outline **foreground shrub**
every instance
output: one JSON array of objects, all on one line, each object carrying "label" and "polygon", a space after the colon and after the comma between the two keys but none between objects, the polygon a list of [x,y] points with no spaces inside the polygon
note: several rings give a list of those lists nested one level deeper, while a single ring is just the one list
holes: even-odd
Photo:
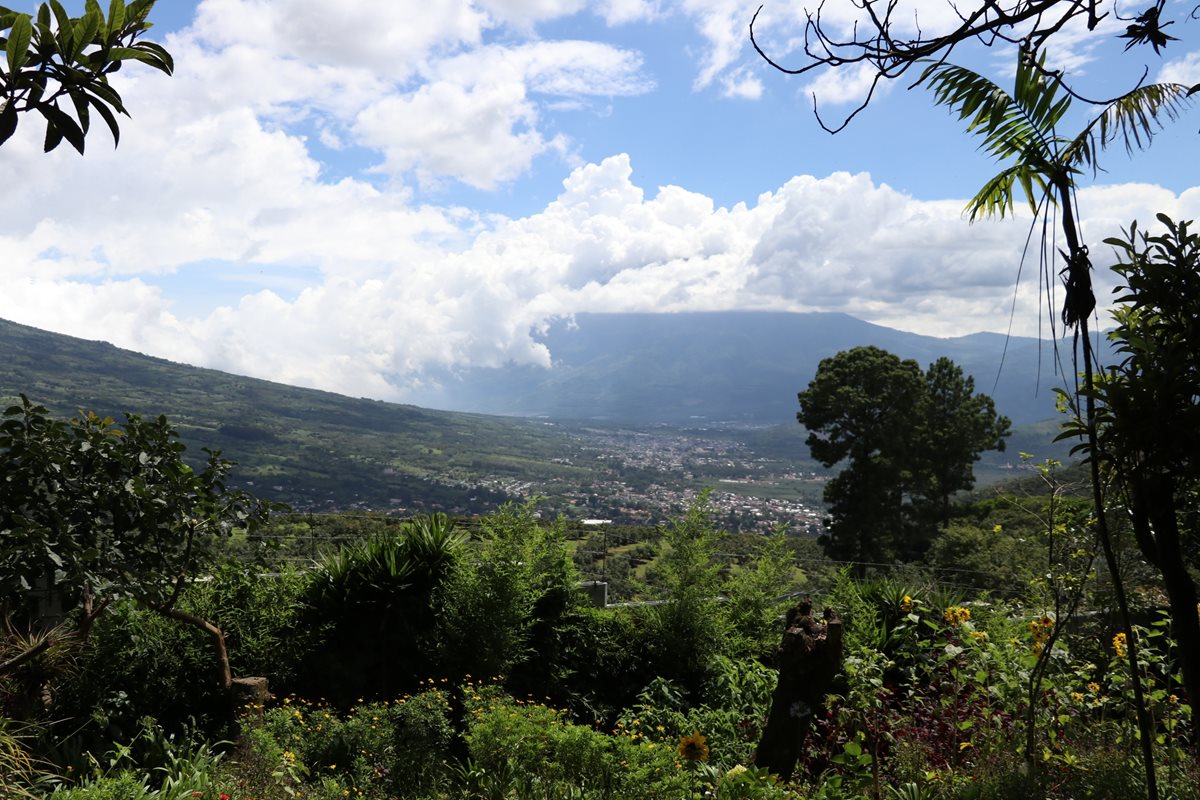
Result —
[{"label": "foreground shrub", "polygon": [[644,634],[643,646],[654,675],[668,679],[677,685],[690,700],[697,701],[705,684],[713,678],[713,657],[726,654],[732,640],[732,626],[719,600],[721,585],[721,566],[715,554],[716,532],[706,505],[707,495],[703,495],[682,517],[669,525],[664,534],[664,553],[658,563],[658,577],[665,592],[665,601],[662,605],[640,607],[637,612]]},{"label": "foreground shrub", "polygon": [[44,774],[27,750],[27,745],[30,735],[22,732],[16,724],[0,715],[0,798],[7,800],[22,800],[35,797],[35,788],[44,783],[49,776]]},{"label": "foreground shrub", "polygon": [[98,620],[86,645],[79,654],[76,670],[60,688],[51,713],[62,721],[55,732],[77,730],[72,741],[47,742],[50,757],[73,765],[78,771],[87,765],[79,759],[87,751],[104,754],[115,742],[130,742],[141,737],[143,719],[150,716],[172,733],[188,727],[201,730],[213,738],[226,738],[234,714],[214,677],[210,640],[194,628],[180,624],[128,602],[115,603]]},{"label": "foreground shrub", "polygon": [[303,780],[314,786],[330,780],[354,794],[375,792],[398,797],[422,796],[445,779],[453,731],[449,717],[449,696],[443,689],[431,688],[414,695],[405,695],[394,701],[357,703],[343,714],[327,706],[289,698],[281,705],[264,712],[261,723],[247,725],[256,732],[250,735],[251,745],[245,764],[254,766],[260,784],[291,786]]},{"label": "foreground shrub", "polygon": [[714,662],[715,674],[703,693],[704,703],[696,705],[689,704],[675,685],[664,679],[656,679],[639,695],[636,703],[622,714],[616,726],[617,732],[634,740],[661,743],[675,743],[692,734],[702,734],[709,752],[708,762],[726,769],[751,762],[755,748],[760,738],[777,678],[776,672],[753,661],[735,661],[719,656]]},{"label": "foreground shrub", "polygon": [[371,698],[393,697],[415,686],[419,676],[432,673],[435,665],[431,657],[436,648],[438,608],[435,600],[448,576],[454,575],[463,554],[463,537],[444,514],[413,520],[396,529],[389,528],[323,559],[301,599],[303,604],[302,627],[320,632],[318,643],[306,660],[299,689],[305,694],[325,697],[343,707],[361,695]]},{"label": "foreground shrub", "polygon": [[299,667],[313,646],[314,632],[302,622],[303,594],[311,579],[308,575],[288,568],[267,575],[258,564],[227,560],[215,566],[209,580],[193,585],[186,598],[187,608],[202,617],[213,620],[224,632],[234,676],[265,676],[276,690],[294,684]]},{"label": "foreground shrub", "polygon": [[473,690],[468,687],[464,700],[467,716],[466,739],[472,765],[464,774],[465,789],[491,797],[520,796],[562,796],[564,792],[575,791],[575,796],[640,799],[650,797],[687,797],[695,776],[686,771],[673,745],[625,736],[610,736],[596,730],[567,722],[563,712],[537,703],[517,700],[492,688]]},{"label": "foreground shrub", "polygon": [[[146,720],[138,737],[131,743],[117,746],[101,759],[93,757],[87,775],[75,786],[60,786],[49,797],[57,800],[188,800],[211,798],[215,800],[242,800],[242,795],[236,798],[225,789],[221,766],[223,754],[215,745],[167,735],[156,725]],[[147,752],[155,753],[156,767],[147,767],[144,757]]]},{"label": "foreground shrub", "polygon": [[561,685],[563,650],[560,623],[579,606],[578,578],[566,547],[562,521],[545,526],[538,520],[533,502],[522,505],[507,505],[480,521],[477,550],[456,564],[439,591],[439,653],[441,674],[488,676],[510,675],[517,690],[545,692],[548,686]]},{"label": "foreground shrub", "polygon": [[[115,742],[130,742],[139,736],[144,718],[151,717],[169,733],[182,733],[185,729],[209,739],[230,738],[236,710],[215,680],[210,639],[193,627],[182,625],[127,601],[116,603],[99,617],[86,644],[78,652],[73,668],[57,687],[55,702],[47,714],[58,720],[56,741],[44,743],[50,757],[79,769],[84,766],[80,759],[85,751],[104,752]],[[294,572],[264,578],[255,566],[233,563],[217,564],[209,580],[189,586],[178,606],[213,622],[224,630],[234,675],[265,675],[275,689],[292,679],[310,644],[310,636],[298,627],[299,595],[308,579]],[[62,741],[62,730],[77,732],[69,741]]]}]

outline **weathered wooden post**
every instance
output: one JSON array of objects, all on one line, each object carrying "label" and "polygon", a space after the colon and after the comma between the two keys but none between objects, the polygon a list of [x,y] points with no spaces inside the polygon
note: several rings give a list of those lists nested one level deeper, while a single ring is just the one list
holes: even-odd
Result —
[{"label": "weathered wooden post", "polygon": [[779,676],[767,722],[755,755],[755,766],[765,768],[785,781],[791,778],[814,715],[823,705],[834,679],[842,668],[842,621],[831,609],[825,608],[822,621],[812,617],[812,601],[807,598],[787,612],[785,630],[777,654]]}]

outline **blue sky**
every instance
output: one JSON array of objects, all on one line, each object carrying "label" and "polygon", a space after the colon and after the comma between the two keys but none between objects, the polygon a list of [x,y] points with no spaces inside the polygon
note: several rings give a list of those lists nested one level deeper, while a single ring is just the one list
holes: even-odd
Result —
[{"label": "blue sky", "polygon": [[[118,150],[96,130],[83,159],[67,148],[42,156],[40,125],[26,123],[0,152],[0,172],[23,191],[0,195],[0,268],[7,272],[0,317],[195,364],[352,394],[402,401],[432,368],[554,361],[529,333],[550,319],[582,312],[753,309],[843,311],[881,324],[940,336],[1007,329],[1025,220],[970,225],[960,216],[964,201],[996,169],[927,93],[893,84],[841,135],[823,133],[810,113],[812,91],[834,118],[858,98],[853,72],[793,78],[772,71],[751,50],[745,29],[756,4],[722,0],[491,0],[461,1],[159,0],[152,37],[173,51],[179,68],[172,79],[134,66],[115,76],[130,112]],[[1080,199],[1093,243],[1161,210],[1182,217],[1200,216],[1199,112],[1193,111],[1132,159],[1117,147]],[[1089,96],[1111,96],[1133,85],[1146,68],[1151,79],[1200,83],[1200,39],[1186,3],[1169,3],[1178,38],[1160,57],[1144,47],[1123,53],[1112,20],[1095,33],[1069,29],[1050,54]],[[768,3],[760,27],[767,49],[793,64],[802,2]],[[1037,283],[1017,286],[1016,332],[1037,331]],[[1011,51],[963,51],[969,65],[1007,82]],[[928,29],[946,13],[943,0],[910,2]]]}]

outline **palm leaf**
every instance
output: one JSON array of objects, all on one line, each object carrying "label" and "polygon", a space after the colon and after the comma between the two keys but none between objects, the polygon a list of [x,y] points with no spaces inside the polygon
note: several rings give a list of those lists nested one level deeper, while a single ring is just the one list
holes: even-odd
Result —
[{"label": "palm leaf", "polygon": [[1140,87],[1113,101],[1072,140],[1062,153],[1063,164],[1098,170],[1098,152],[1117,140],[1123,142],[1127,153],[1146,148],[1165,123],[1176,119],[1191,105],[1192,97],[1188,86],[1174,83],[1162,83]]},{"label": "palm leaf", "polygon": [[1047,78],[1041,62],[1022,59],[1018,67],[1013,94],[1009,93],[989,79],[969,69],[946,63],[935,63],[926,68],[916,84],[926,84],[933,92],[936,103],[947,107],[962,120],[968,120],[967,131],[982,135],[984,140],[980,148],[1000,161],[1026,156],[1030,151],[1043,150],[1047,155],[1055,149],[1054,127],[1070,107],[1069,94],[1058,99],[1059,80]]},{"label": "palm leaf", "polygon": [[1047,193],[1048,181],[1042,171],[1027,164],[1020,163],[1009,167],[992,177],[968,203],[964,213],[968,214],[969,220],[973,222],[980,217],[998,216],[1002,219],[1014,211],[1014,187],[1019,186],[1027,201],[1032,212],[1036,215],[1040,204]]},{"label": "palm leaf", "polygon": [[1061,79],[1055,74],[1049,73],[1045,67],[1045,53],[1035,62],[1022,51],[1019,58],[1014,90],[1014,98],[1024,111],[1029,123],[1036,129],[1051,136],[1058,123],[1070,107],[1070,95],[1066,94],[1061,98],[1056,97],[1061,87]]},{"label": "palm leaf", "polygon": [[1061,79],[1046,70],[1044,53],[1036,62],[1023,53],[1018,65],[1012,95],[974,70],[940,62],[929,65],[918,80],[933,92],[936,104],[945,106],[967,123],[967,131],[983,137],[980,149],[1011,165],[989,180],[969,202],[965,211],[972,221],[981,216],[1004,216],[1013,212],[1015,191],[1019,188],[1035,214],[1050,190],[1067,184],[1082,168],[1098,169],[1098,153],[1114,141],[1123,141],[1127,151],[1145,148],[1165,122],[1175,120],[1191,103],[1190,88],[1180,84],[1155,84],[1137,88],[1109,104],[1079,135],[1069,141],[1056,135],[1055,129],[1071,106],[1071,94],[1061,93]]}]

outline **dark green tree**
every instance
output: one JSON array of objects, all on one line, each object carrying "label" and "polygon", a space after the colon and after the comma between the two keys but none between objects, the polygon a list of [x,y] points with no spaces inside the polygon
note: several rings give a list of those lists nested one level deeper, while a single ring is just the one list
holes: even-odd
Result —
[{"label": "dark green tree", "polygon": [[82,155],[94,111],[106,123],[116,144],[120,134],[116,114],[129,115],[120,96],[110,85],[108,76],[120,69],[125,61],[139,61],[170,75],[174,68],[172,57],[162,45],[137,39],[153,25],[147,19],[156,0],[137,0],[127,5],[124,0],[111,0],[107,18],[96,0],[87,0],[83,17],[70,18],[59,0],[47,0],[33,16],[0,6],[0,101],[0,147],[16,132],[21,113],[36,112],[46,123],[44,151],[54,150],[64,139]]},{"label": "dark green tree", "polygon": [[1010,420],[996,413],[994,401],[989,395],[975,393],[974,380],[949,358],[940,357],[930,365],[925,374],[925,397],[920,417],[923,422],[922,439],[916,451],[922,459],[917,468],[920,485],[924,487],[926,517],[944,527],[950,523],[951,497],[958,492],[973,488],[975,482],[972,466],[984,450],[1005,451],[1005,440],[1011,430]]},{"label": "dark green tree", "polygon": [[948,359],[938,359],[925,374],[914,360],[905,360],[874,346],[854,348],[823,360],[807,390],[799,394],[798,421],[809,431],[807,442],[813,456],[826,467],[844,464],[843,470],[826,484],[825,499],[830,508],[827,534],[822,541],[828,554],[835,559],[866,563],[882,563],[919,558],[927,548],[937,524],[947,521],[950,495],[973,485],[972,465],[984,450],[1000,448],[1009,430],[1009,420],[996,414],[991,397],[975,394],[973,381]]},{"label": "dark green tree", "polygon": [[[203,468],[195,469],[184,461],[185,448],[164,416],[148,419],[129,414],[123,426],[89,413],[67,422],[48,418],[46,410],[22,396],[20,405],[7,408],[0,423],[0,606],[13,611],[35,585],[63,599],[83,637],[99,614],[116,599],[129,598],[148,609],[199,628],[213,638],[222,685],[228,687],[232,679],[222,631],[217,626],[176,607],[188,582],[212,564],[221,544],[236,528],[252,530],[265,521],[272,505],[225,486],[232,463],[209,451]],[[0,665],[0,675],[38,654],[27,651]]]}]

